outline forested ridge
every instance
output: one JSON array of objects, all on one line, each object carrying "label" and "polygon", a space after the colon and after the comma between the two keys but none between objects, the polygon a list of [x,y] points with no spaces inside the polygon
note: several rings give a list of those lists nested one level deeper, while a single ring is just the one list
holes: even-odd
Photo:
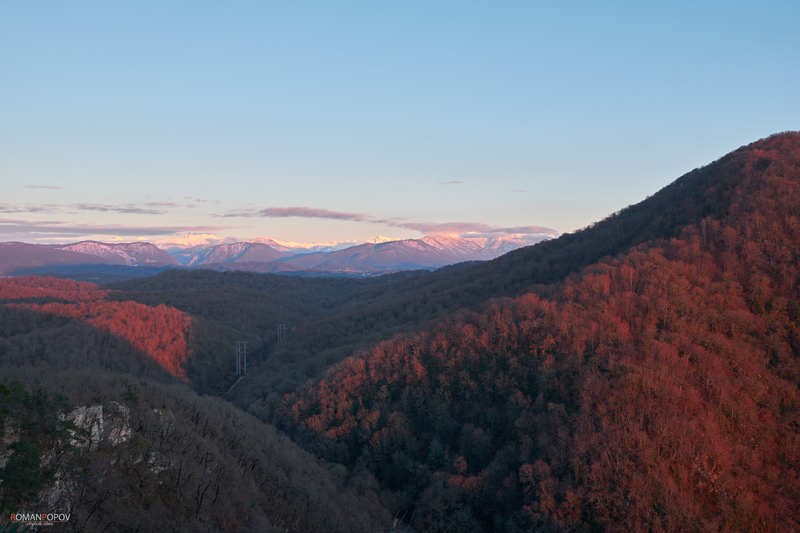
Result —
[{"label": "forested ridge", "polygon": [[283,415],[293,421],[295,434],[319,453],[375,475],[416,528],[428,531],[521,531],[533,529],[788,530],[800,528],[800,359],[800,135],[786,133],[735,152],[699,172],[710,187],[726,187],[725,203],[700,210],[709,214],[671,236],[643,243],[623,254],[591,265],[540,297],[532,293],[512,299],[501,299],[445,319],[426,332],[393,338],[329,371],[323,380],[288,398]]},{"label": "forested ridge", "polygon": [[[174,308],[164,305],[149,306],[133,301],[107,301],[109,291],[90,283],[43,277],[19,277],[0,279],[0,313],[3,317],[3,328],[0,332],[0,357],[12,351],[11,345],[25,353],[25,344],[33,344],[26,334],[39,338],[47,334],[48,327],[43,327],[47,316],[69,318],[115,336],[130,345],[132,349],[150,358],[175,377],[185,377],[185,364],[190,354],[188,343],[191,320],[188,315]],[[60,329],[64,322],[50,321],[56,325],[53,329]],[[43,316],[34,320],[31,328],[30,316]],[[24,363],[33,362],[28,358]]]}]

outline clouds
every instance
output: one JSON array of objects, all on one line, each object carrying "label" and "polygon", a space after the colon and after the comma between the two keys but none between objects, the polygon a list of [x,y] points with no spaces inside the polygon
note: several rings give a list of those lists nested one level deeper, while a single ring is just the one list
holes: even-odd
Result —
[{"label": "clouds", "polygon": [[123,205],[93,204],[74,204],[70,207],[82,211],[90,211],[110,213],[128,214],[157,215],[166,214],[165,210],[140,207],[131,204]]},{"label": "clouds", "polygon": [[0,213],[11,214],[19,214],[23,213],[34,214],[90,212],[142,215],[163,215],[168,214],[170,209],[189,209],[197,206],[190,204],[183,204],[172,202],[158,202],[154,201],[140,204],[133,204],[129,203],[123,204],[85,203],[61,204],[48,203],[44,204],[0,204]]},{"label": "clouds", "polygon": [[365,215],[354,213],[342,212],[323,209],[300,207],[279,207],[277,208],[269,208],[261,210],[259,214],[266,217],[291,217],[316,218],[340,220],[362,221],[370,219]]},{"label": "clouds", "polygon": [[443,181],[439,183],[442,185],[459,185],[464,184],[464,181],[460,180],[449,180],[447,181]]},{"label": "clouds", "polygon": [[31,213],[45,213],[52,212],[58,207],[51,205],[27,206],[22,206],[14,204],[0,204],[0,213],[10,214]]},{"label": "clouds", "polygon": [[[349,211],[304,205],[232,207],[227,211],[214,214],[210,206],[221,202],[213,200],[207,202],[194,196],[183,196],[178,201],[164,200],[141,201],[134,203],[113,203],[97,202],[20,204],[0,202],[0,216],[20,217],[0,219],[0,240],[25,240],[47,242],[70,239],[95,238],[99,240],[144,239],[175,243],[182,241],[181,235],[198,234],[203,236],[188,241],[207,242],[232,239],[231,231],[246,230],[248,239],[266,235],[271,238],[292,238],[292,235],[274,234],[275,229],[283,227],[280,219],[304,219],[309,222],[297,225],[305,235],[305,240],[319,240],[318,234],[331,240],[333,230],[331,221],[347,223],[347,233],[340,237],[340,241],[353,241],[354,234],[379,233],[388,228],[401,230],[407,238],[416,233],[424,235],[445,234],[469,237],[509,235],[542,237],[558,235],[553,229],[537,226],[523,226],[507,227],[476,221],[435,221],[396,217],[381,217],[367,212]],[[249,219],[246,224],[230,226],[220,222],[238,218]],[[461,180],[452,180],[445,185],[459,185]],[[352,224],[363,225],[357,229]]]},{"label": "clouds", "polygon": [[293,206],[295,207],[271,207],[260,209],[247,209],[231,211],[220,216],[228,218],[243,217],[283,218],[290,217],[316,219],[325,219],[360,222],[375,224],[415,231],[425,234],[440,234],[444,233],[464,235],[471,234],[509,234],[542,235],[554,236],[559,233],[555,230],[547,227],[531,226],[500,227],[478,222],[435,222],[411,221],[400,218],[380,218],[368,214],[337,211],[319,208]]},{"label": "clouds", "polygon": [[276,218],[287,218],[292,217],[303,218],[326,219],[352,221],[370,221],[372,217],[362,214],[336,211],[325,209],[305,207],[272,207],[258,210],[244,210],[232,211],[221,216],[226,217],[253,217]]},{"label": "clouds", "polygon": [[151,202],[146,202],[142,205],[149,207],[156,208],[178,208],[193,207],[193,204],[182,204],[174,202],[154,201],[149,201]]},{"label": "clouds", "polygon": [[64,221],[35,221],[15,219],[0,219],[0,236],[18,238],[80,237],[89,235],[106,236],[122,236],[129,237],[174,235],[195,232],[208,233],[228,229],[220,226],[182,226],[160,225],[152,226],[76,224]]}]

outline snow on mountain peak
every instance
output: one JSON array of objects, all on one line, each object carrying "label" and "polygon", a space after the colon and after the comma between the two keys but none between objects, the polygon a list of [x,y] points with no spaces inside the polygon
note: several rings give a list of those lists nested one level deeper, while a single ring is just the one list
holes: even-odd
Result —
[{"label": "snow on mountain peak", "polygon": [[79,242],[55,247],[61,250],[80,253],[131,266],[148,265],[167,265],[176,264],[175,260],[165,252],[149,242],[115,243],[105,243],[97,241],[82,241]]}]

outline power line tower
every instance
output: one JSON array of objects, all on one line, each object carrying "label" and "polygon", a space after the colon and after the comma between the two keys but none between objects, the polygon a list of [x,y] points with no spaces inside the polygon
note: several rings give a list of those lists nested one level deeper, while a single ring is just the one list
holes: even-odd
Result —
[{"label": "power line tower", "polygon": [[279,323],[276,328],[276,340],[277,344],[281,344],[286,341],[287,333],[287,326],[283,323]]},{"label": "power line tower", "polygon": [[276,327],[276,344],[280,345],[286,341],[287,333],[287,326],[284,321],[285,311],[285,306],[281,304],[278,314],[278,318],[279,322]]},{"label": "power line tower", "polygon": [[242,376],[246,374],[247,368],[247,341],[235,341],[235,370],[236,376]]}]

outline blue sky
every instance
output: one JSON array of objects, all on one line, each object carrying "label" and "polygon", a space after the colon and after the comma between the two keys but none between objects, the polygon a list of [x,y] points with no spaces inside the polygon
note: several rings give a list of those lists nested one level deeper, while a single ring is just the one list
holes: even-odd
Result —
[{"label": "blue sky", "polygon": [[565,8],[554,2],[126,2],[48,2],[0,1],[0,213],[0,240],[63,242],[81,239],[177,241],[186,233],[243,238],[266,236],[292,241],[360,241],[379,235],[410,238],[435,229],[498,230],[537,225],[571,232],[647,196],[680,175],[739,146],[778,131],[800,128],[800,31],[800,10],[790,2],[730,3],[585,3]]}]

